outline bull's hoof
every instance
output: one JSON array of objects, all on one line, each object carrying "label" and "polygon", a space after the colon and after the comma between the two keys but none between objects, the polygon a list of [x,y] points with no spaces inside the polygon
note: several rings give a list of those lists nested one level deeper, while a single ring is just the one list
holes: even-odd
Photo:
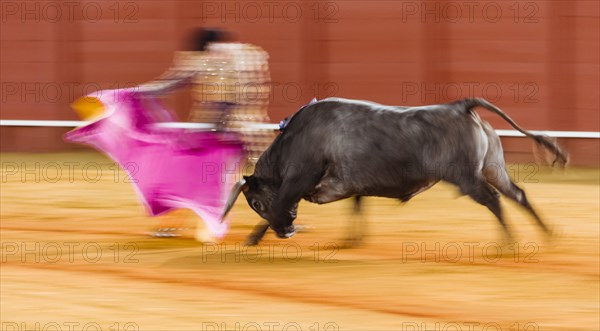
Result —
[{"label": "bull's hoof", "polygon": [[363,237],[347,237],[342,240],[342,244],[340,248],[344,248],[347,249],[352,248],[356,248],[362,245],[363,241]]},{"label": "bull's hoof", "polygon": [[259,244],[261,240],[261,238],[258,238],[254,236],[251,236],[247,237],[244,243],[245,246],[255,246]]},{"label": "bull's hoof", "polygon": [[503,235],[501,239],[500,240],[500,245],[503,246],[509,246],[517,244],[518,246],[518,243],[516,239],[511,235]]},{"label": "bull's hoof", "polygon": [[558,235],[558,234],[553,228],[547,227],[544,230],[544,232],[545,234],[548,239],[552,239],[559,236]]},{"label": "bull's hoof", "polygon": [[561,239],[563,234],[555,229],[550,228],[546,230],[545,235],[545,239],[548,244],[556,244]]}]

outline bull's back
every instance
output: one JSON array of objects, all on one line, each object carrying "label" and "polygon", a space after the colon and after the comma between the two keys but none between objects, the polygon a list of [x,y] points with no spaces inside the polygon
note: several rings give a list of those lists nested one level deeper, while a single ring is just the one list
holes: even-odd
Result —
[{"label": "bull's back", "polygon": [[341,156],[354,157],[383,154],[393,158],[413,157],[427,154],[434,158],[445,155],[453,146],[464,144],[473,128],[473,124],[464,111],[444,105],[420,107],[405,107],[387,106],[369,102],[333,98],[320,101],[308,107],[295,116],[295,121],[290,124],[283,136],[288,135],[294,143],[303,142],[297,147],[309,147],[314,150],[319,150],[329,157],[336,158]]}]

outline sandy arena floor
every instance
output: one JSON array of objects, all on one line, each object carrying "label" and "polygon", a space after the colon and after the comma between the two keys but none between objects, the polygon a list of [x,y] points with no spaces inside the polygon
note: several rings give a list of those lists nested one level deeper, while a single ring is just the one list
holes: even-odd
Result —
[{"label": "sandy arena floor", "polygon": [[[184,210],[156,218],[146,216],[124,174],[95,152],[65,154],[2,154],[1,224],[1,330],[313,330],[600,330],[600,251],[600,190],[598,169],[572,169],[553,174],[532,167],[510,166],[520,186],[524,187],[531,202],[558,234],[552,241],[545,240],[526,213],[503,198],[505,214],[519,241],[512,245],[501,244],[497,224],[488,210],[465,197],[457,197],[455,188],[440,184],[403,205],[394,200],[366,198],[364,217],[368,224],[366,243],[359,248],[342,248],[346,227],[351,215],[351,202],[345,201],[321,206],[302,202],[297,222],[310,228],[285,241],[269,233],[260,247],[245,248],[241,243],[259,219],[241,198],[233,210],[233,229],[222,243],[202,245],[191,239],[196,216]],[[152,239],[146,234],[160,222],[189,227],[182,238]]]}]

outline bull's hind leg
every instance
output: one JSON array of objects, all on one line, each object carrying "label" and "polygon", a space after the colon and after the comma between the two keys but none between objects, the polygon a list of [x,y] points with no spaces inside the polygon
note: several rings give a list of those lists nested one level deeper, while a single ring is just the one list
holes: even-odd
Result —
[{"label": "bull's hind leg", "polygon": [[364,235],[366,231],[366,223],[361,213],[361,196],[355,196],[353,199],[353,214],[350,219],[348,229],[348,236],[344,240],[344,247],[356,247],[360,245],[364,239]]},{"label": "bull's hind leg", "polygon": [[510,230],[503,217],[499,196],[498,192],[494,188],[487,184],[483,178],[474,178],[473,180],[464,182],[460,184],[460,188],[463,193],[470,196],[475,201],[487,207],[496,217],[501,226],[507,241],[511,242],[513,237]]},{"label": "bull's hind leg", "polygon": [[505,196],[519,204],[529,212],[534,218],[539,227],[549,236],[552,235],[551,231],[547,225],[542,220],[529,202],[524,191],[513,182],[511,180],[506,171],[502,168],[497,174],[488,172],[484,172],[484,173],[489,184],[493,186]]}]

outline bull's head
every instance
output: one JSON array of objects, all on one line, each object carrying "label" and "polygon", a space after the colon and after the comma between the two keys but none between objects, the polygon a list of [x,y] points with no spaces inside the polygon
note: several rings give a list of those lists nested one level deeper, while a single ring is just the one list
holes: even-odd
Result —
[{"label": "bull's head", "polygon": [[289,238],[295,234],[295,229],[292,223],[296,217],[297,205],[296,203],[291,210],[286,210],[281,214],[277,215],[273,205],[278,187],[266,180],[261,179],[254,176],[244,176],[242,180],[235,184],[228,199],[222,219],[224,219],[233,206],[240,193],[243,193],[250,207],[264,219],[268,221],[271,227],[276,233],[279,238]]}]

